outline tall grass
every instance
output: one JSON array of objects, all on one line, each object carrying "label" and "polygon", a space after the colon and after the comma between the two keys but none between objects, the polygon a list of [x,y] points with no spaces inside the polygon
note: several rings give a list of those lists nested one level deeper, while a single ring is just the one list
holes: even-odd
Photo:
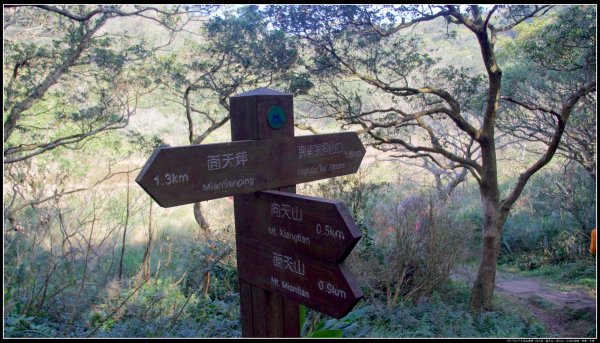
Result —
[{"label": "tall grass", "polygon": [[[231,221],[215,215],[211,233],[201,236],[190,206],[162,210],[155,205],[152,220],[149,216],[151,201],[140,189],[131,189],[129,208],[127,212],[126,191],[117,184],[111,188],[99,188],[93,193],[75,193],[39,205],[27,207],[18,218],[19,229],[5,232],[4,283],[5,335],[10,337],[71,336],[147,336],[176,335],[175,327],[195,316],[190,310],[204,304],[210,307],[217,297],[232,298],[233,291],[230,283],[214,281],[210,292],[201,292],[201,284],[208,267],[220,271],[219,277],[235,267],[232,251]],[[207,213],[232,212],[231,205],[227,201],[215,204]],[[120,282],[118,276],[118,265],[123,251],[123,276]],[[210,335],[215,334],[209,331],[198,321],[198,331]],[[236,321],[235,308],[227,310],[232,323]],[[122,249],[122,235],[126,222],[128,229],[124,242],[126,249]],[[224,320],[214,325],[222,327]]]}]

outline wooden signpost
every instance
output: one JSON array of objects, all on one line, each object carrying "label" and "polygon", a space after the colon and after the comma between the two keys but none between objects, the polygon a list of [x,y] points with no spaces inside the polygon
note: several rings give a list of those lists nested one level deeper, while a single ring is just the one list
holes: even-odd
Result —
[{"label": "wooden signpost", "polygon": [[362,292],[343,263],[337,264],[325,262],[293,251],[278,247],[274,245],[238,235],[237,239],[238,277],[262,288],[278,293],[290,299],[333,317],[340,318],[346,315],[354,306],[362,296]]},{"label": "wooden signpost", "polygon": [[135,181],[163,208],[234,195],[236,240],[242,331],[243,337],[299,337],[299,303],[339,319],[347,314],[364,295],[343,262],[361,237],[348,209],[337,201],[294,194],[296,184],[348,174],[356,172],[366,151],[356,133],[351,132],[294,137],[293,96],[264,88],[230,97],[232,142],[156,149],[152,154]]},{"label": "wooden signpost", "polygon": [[364,154],[364,148],[355,132],[340,133],[262,140],[248,140],[235,142],[161,148],[155,150],[135,180],[161,207],[170,207],[234,195],[270,189],[353,173],[357,171]]},{"label": "wooden signpost", "polygon": [[279,247],[299,252],[312,257],[335,263],[344,260],[362,236],[345,205],[338,201],[274,191],[255,192],[251,200],[254,205],[255,211],[252,215],[241,214],[240,222],[241,226],[237,228],[238,234],[272,244]]}]

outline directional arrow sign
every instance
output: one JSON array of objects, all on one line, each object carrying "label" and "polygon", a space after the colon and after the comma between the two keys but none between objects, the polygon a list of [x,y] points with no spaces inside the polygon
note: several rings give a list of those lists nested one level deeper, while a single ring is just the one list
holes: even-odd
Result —
[{"label": "directional arrow sign", "polygon": [[343,263],[337,264],[328,263],[294,252],[285,250],[270,244],[237,235],[237,252],[238,274],[240,279],[283,296],[318,311],[339,319],[347,314],[363,296],[362,292],[356,282]]},{"label": "directional arrow sign", "polygon": [[162,207],[170,207],[233,195],[253,192],[261,190],[277,188],[356,172],[365,153],[365,149],[355,132],[329,134],[262,140],[253,140],[155,149],[136,179],[137,183]]},{"label": "directional arrow sign", "polygon": [[244,201],[252,202],[253,211],[237,213],[241,216],[238,221],[237,234],[263,241],[266,241],[287,250],[293,250],[312,257],[334,263],[343,261],[360,239],[361,235],[347,207],[342,202],[326,199],[276,191],[255,192],[251,197],[244,197]]}]

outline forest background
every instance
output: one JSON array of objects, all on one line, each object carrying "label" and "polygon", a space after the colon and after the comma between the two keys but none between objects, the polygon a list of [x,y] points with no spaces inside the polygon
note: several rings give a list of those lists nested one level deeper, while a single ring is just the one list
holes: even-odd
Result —
[{"label": "forest background", "polygon": [[[371,6],[246,6],[44,5],[3,7],[3,121],[4,337],[240,337],[232,199],[226,198],[172,208],[159,208],[133,180],[154,148],[230,141],[229,97],[263,86],[295,95],[296,135],[356,130],[368,149],[358,174],[299,185],[298,193],[341,200],[349,207],[364,236],[347,260],[366,297],[347,317],[337,320],[303,308],[302,335],[357,337],[555,337],[560,335],[526,308],[493,292],[498,271],[542,276],[566,288],[581,287],[596,296],[596,259],[589,251],[590,232],[596,225],[596,6]],[[561,319],[571,326],[568,335],[596,337],[594,309],[560,308]],[[557,312],[553,305],[530,297],[548,310]]]}]

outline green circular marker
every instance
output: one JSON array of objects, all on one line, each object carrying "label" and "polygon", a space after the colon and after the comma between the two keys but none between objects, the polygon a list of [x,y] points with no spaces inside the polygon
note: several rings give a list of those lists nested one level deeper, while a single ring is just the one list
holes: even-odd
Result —
[{"label": "green circular marker", "polygon": [[282,107],[280,106],[271,106],[268,111],[267,118],[269,126],[274,129],[280,129],[284,126],[286,119],[285,113]]}]

